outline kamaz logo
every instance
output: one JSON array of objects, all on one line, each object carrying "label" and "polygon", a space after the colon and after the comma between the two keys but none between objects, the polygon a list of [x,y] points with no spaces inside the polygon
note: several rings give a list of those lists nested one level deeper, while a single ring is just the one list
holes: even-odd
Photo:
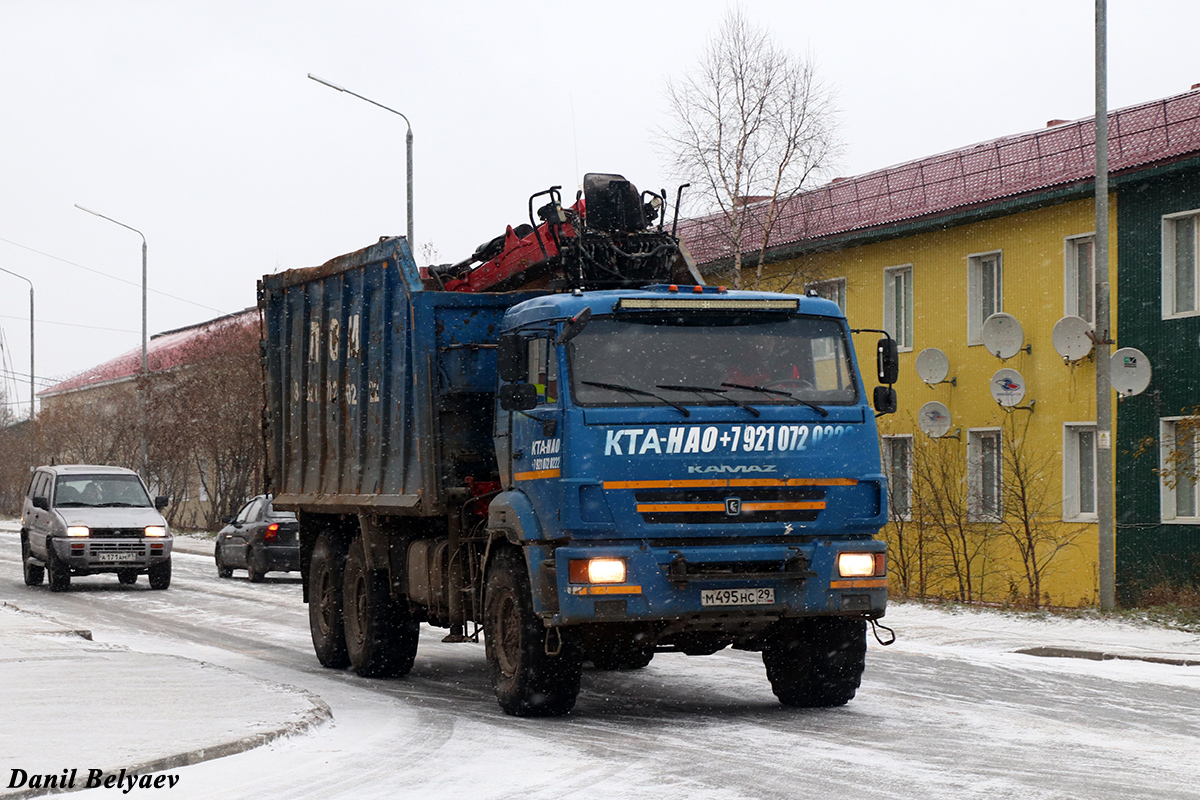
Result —
[{"label": "kamaz logo", "polygon": [[742,502],[740,498],[736,497],[729,497],[725,499],[725,513],[729,516],[740,516]]},{"label": "kamaz logo", "polygon": [[691,465],[687,468],[689,474],[735,474],[758,473],[775,473],[778,465],[735,465],[723,464],[721,465]]}]

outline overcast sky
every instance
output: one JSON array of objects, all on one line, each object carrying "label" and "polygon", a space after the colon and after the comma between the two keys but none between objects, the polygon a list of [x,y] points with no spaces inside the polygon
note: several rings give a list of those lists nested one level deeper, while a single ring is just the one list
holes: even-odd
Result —
[{"label": "overcast sky", "polygon": [[[478,244],[525,220],[527,197],[556,183],[571,197],[584,172],[620,172],[641,188],[674,190],[655,132],[665,124],[664,80],[691,69],[728,8],[726,0],[579,3],[340,0],[129,1],[0,0],[0,267],[32,279],[36,293],[36,373],[43,386],[140,346],[140,237],[73,207],[80,204],[140,230],[148,239],[151,334],[253,306],[256,279],[267,272],[313,265],[406,230],[404,120],[305,78],[310,72],[406,114],[414,127],[415,244],[435,248],[434,262],[460,261]],[[1093,110],[1093,0],[856,2],[760,0],[742,5],[750,22],[769,28],[778,42],[814,59],[822,79],[835,89],[845,150],[837,173],[853,175],[988,139],[1042,127],[1048,119],[1089,117]],[[1109,0],[1109,108],[1116,108],[1187,91],[1200,77],[1195,37],[1200,27],[1200,4],[1192,0]],[[8,398],[28,405],[29,287],[0,273],[0,321]]]}]

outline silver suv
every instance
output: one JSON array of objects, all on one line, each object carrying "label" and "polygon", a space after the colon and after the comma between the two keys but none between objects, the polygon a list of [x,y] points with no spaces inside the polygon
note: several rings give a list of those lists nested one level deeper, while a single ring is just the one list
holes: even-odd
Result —
[{"label": "silver suv", "polygon": [[165,495],[152,500],[141,478],[134,471],[118,467],[86,465],[57,465],[36,468],[25,497],[22,516],[21,541],[25,585],[38,586],[48,577],[51,591],[59,592],[69,590],[71,576],[115,572],[121,584],[133,585],[141,573],[148,574],[151,589],[166,589],[170,586],[172,538],[167,523],[159,512],[169,503]]}]

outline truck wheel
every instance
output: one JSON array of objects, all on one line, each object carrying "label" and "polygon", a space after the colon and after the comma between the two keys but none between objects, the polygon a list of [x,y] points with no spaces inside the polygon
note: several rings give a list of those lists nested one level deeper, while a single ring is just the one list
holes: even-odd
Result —
[{"label": "truck wheel", "polygon": [[844,705],[853,698],[860,683],[865,664],[866,644],[866,622],[858,619],[825,618],[819,619],[790,620],[782,622],[763,648],[762,657],[774,693],[784,705],[799,707],[827,707]]},{"label": "truck wheel", "polygon": [[246,555],[246,559],[248,580],[253,583],[259,583],[263,581],[266,571],[257,569],[258,559],[253,549],[248,549]]},{"label": "truck wheel", "polygon": [[412,668],[418,647],[419,623],[411,619],[407,606],[402,606],[390,596],[386,575],[368,568],[361,538],[352,543],[345,565],[343,588],[345,640],[349,661],[358,675],[365,677],[394,677],[407,674]]},{"label": "truck wheel", "polygon": [[222,557],[222,551],[220,547],[217,547],[214,553],[214,558],[216,565],[218,577],[224,579],[232,578],[233,568],[224,565]]},{"label": "truck wheel", "polygon": [[169,588],[171,581],[172,572],[171,559],[167,558],[166,560],[152,565],[147,570],[150,588],[154,590],[165,590]]},{"label": "truck wheel", "polygon": [[136,583],[139,574],[136,570],[125,569],[117,571],[117,577],[120,585],[132,585]]},{"label": "truck wheel", "polygon": [[582,653],[578,645],[564,635],[557,655],[547,655],[547,629],[533,611],[529,578],[522,554],[516,550],[504,549],[495,557],[488,574],[484,611],[486,655],[492,682],[498,701],[507,714],[524,717],[559,716],[568,713],[574,705],[580,688]]},{"label": "truck wheel", "polygon": [[38,586],[42,584],[44,579],[44,567],[31,565],[29,558],[31,558],[27,539],[23,537],[21,544],[24,581],[26,586]]},{"label": "truck wheel", "polygon": [[346,556],[333,538],[327,533],[321,533],[315,542],[311,557],[309,573],[309,621],[314,650],[320,663],[327,668],[340,669],[349,665],[344,631],[342,591]]},{"label": "truck wheel", "polygon": [[69,590],[71,579],[69,567],[58,558],[52,546],[48,542],[47,549],[47,567],[49,587],[52,592],[64,592]]}]

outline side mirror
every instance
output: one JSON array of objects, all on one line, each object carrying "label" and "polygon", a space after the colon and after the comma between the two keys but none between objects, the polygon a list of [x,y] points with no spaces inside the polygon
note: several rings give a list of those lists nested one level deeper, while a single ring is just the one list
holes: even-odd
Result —
[{"label": "side mirror", "polygon": [[873,403],[876,411],[881,414],[888,414],[895,413],[897,409],[897,396],[895,390],[890,386],[875,386],[873,396]]},{"label": "side mirror", "polygon": [[899,357],[898,346],[895,340],[889,337],[880,338],[877,344],[877,370],[879,383],[891,385],[897,381],[899,372]]},{"label": "side mirror", "polygon": [[161,495],[156,497],[154,503],[155,509],[160,511],[164,509],[168,506],[169,502],[169,497]]},{"label": "side mirror", "polygon": [[32,498],[32,505],[36,508],[47,511],[49,511],[49,503],[48,498],[41,496],[36,496]]},{"label": "side mirror", "polygon": [[534,384],[525,384],[506,384],[500,387],[500,408],[506,411],[522,411],[536,408],[538,397],[537,388]]},{"label": "side mirror", "polygon": [[500,380],[506,383],[516,382],[524,376],[523,342],[517,334],[504,334],[499,337],[497,352],[497,367]]},{"label": "side mirror", "polygon": [[226,516],[221,519],[222,524],[227,525],[233,524],[235,517],[233,516]]},{"label": "side mirror", "polygon": [[580,334],[589,322],[592,313],[590,307],[586,307],[573,317],[569,318],[564,325],[562,332],[555,341],[555,345],[563,345]]}]

